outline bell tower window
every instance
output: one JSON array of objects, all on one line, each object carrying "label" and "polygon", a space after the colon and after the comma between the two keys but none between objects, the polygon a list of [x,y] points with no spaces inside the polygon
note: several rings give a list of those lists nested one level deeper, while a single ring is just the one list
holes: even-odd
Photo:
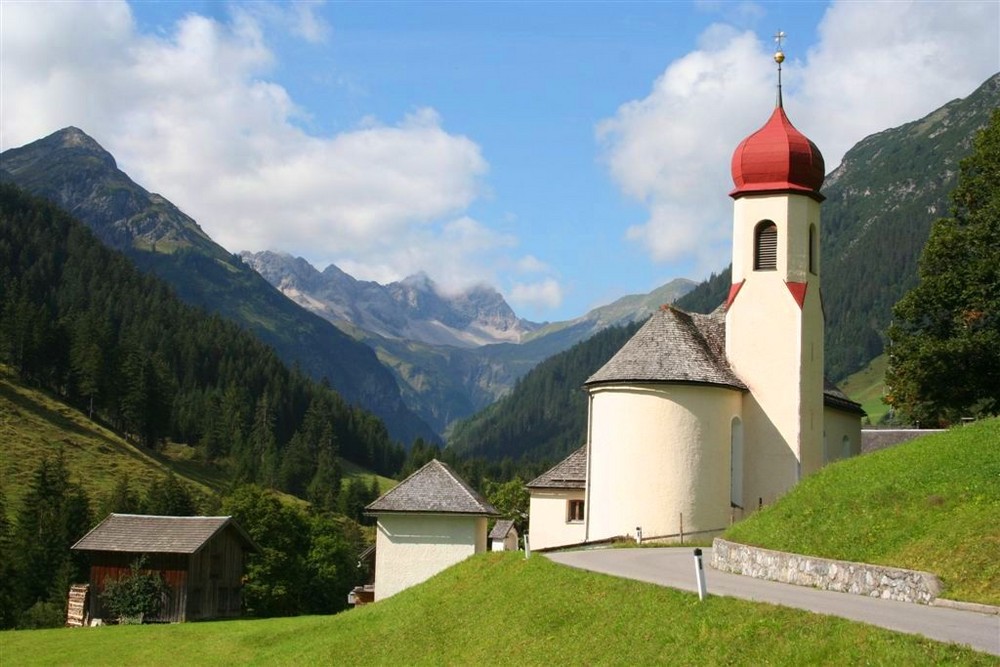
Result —
[{"label": "bell tower window", "polygon": [[818,237],[817,230],[815,225],[810,225],[809,230],[809,272],[814,275],[818,275],[817,262],[819,253],[818,246]]},{"label": "bell tower window", "polygon": [[756,226],[754,234],[754,270],[775,270],[777,266],[777,228],[774,222],[767,220],[761,222]]}]

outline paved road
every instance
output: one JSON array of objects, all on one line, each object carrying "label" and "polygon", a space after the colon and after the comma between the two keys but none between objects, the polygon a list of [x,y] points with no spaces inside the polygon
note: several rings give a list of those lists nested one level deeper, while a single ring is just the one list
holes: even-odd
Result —
[{"label": "paved road", "polygon": [[[966,644],[977,650],[1000,656],[1000,616],[967,611],[873,598],[767,581],[717,571],[710,567],[711,549],[706,547],[704,554],[707,592],[711,594],[736,597],[793,607],[855,620],[906,633],[923,635],[934,640]],[[692,548],[646,548],[642,549],[601,549],[545,554],[552,561],[579,568],[691,591],[697,591]]]}]

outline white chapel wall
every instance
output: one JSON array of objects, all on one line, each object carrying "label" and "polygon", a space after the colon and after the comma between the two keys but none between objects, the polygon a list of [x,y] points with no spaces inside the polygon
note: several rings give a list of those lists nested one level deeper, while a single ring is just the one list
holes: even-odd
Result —
[{"label": "white chapel wall", "polygon": [[[530,489],[529,524],[529,544],[532,550],[582,543],[585,539],[585,522],[568,522],[568,501],[573,500],[584,500],[585,494],[584,489],[536,489]],[[589,508],[584,506],[585,516]]]},{"label": "white chapel wall", "polygon": [[731,419],[740,414],[742,391],[702,385],[656,384],[593,388],[588,496],[587,540],[592,541],[633,534],[637,526],[642,528],[643,536],[651,538],[679,533],[682,514],[684,533],[725,528],[729,524],[730,511]]},{"label": "white chapel wall", "polygon": [[375,590],[375,600],[384,599],[404,589],[422,582],[450,566],[474,554],[486,551],[486,517],[422,514],[379,514],[377,522]]}]

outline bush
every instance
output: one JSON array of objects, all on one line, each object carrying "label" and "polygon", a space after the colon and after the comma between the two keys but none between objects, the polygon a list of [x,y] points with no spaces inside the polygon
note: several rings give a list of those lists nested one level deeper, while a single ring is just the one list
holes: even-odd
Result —
[{"label": "bush", "polygon": [[66,610],[60,603],[38,601],[21,614],[18,625],[18,629],[36,629],[61,627],[65,625],[66,617]]},{"label": "bush", "polygon": [[154,616],[159,612],[168,593],[168,588],[162,577],[157,573],[142,570],[145,558],[139,558],[131,564],[129,574],[106,583],[104,592],[100,596],[105,609],[110,612],[119,623],[124,624],[141,623],[144,618]]}]

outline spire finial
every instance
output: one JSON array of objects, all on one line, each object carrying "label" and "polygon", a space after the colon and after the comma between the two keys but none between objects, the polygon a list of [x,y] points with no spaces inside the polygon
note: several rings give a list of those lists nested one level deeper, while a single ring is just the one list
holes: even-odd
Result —
[{"label": "spire finial", "polygon": [[778,30],[773,37],[776,44],[776,50],[773,57],[778,66],[778,81],[776,107],[780,108],[783,107],[782,97],[781,76],[782,64],[785,58],[782,48],[782,42],[786,39],[786,33],[780,30]]}]

